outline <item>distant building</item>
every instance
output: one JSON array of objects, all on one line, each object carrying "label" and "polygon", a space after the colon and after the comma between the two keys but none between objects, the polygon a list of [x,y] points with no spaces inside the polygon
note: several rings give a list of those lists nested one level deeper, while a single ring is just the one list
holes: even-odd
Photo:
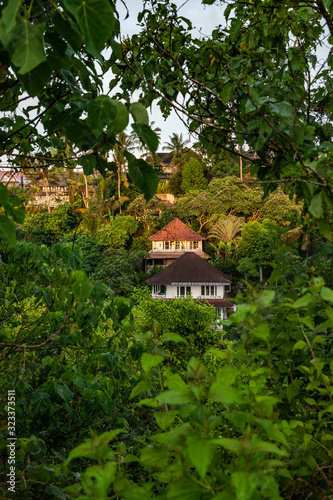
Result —
[{"label": "distant building", "polygon": [[192,298],[199,302],[207,303],[214,306],[219,319],[226,319],[228,315],[235,310],[235,305],[229,300],[227,292],[230,290],[231,282],[230,276],[226,275],[199,256],[196,252],[191,251],[184,253],[176,260],[145,282],[152,287],[152,298],[159,299],[169,300],[177,298],[184,298],[191,294]]},{"label": "distant building", "polygon": [[185,253],[193,252],[202,258],[208,259],[211,257],[202,250],[202,242],[206,239],[193,230],[177,218],[175,218],[163,228],[147,239],[152,242],[152,250],[150,250],[149,255],[146,259],[145,266],[146,271],[150,270],[155,266],[161,266],[165,267],[169,265]]},{"label": "distant building", "polygon": [[0,182],[6,186],[8,187],[11,186],[25,187],[25,186],[27,182],[26,178],[23,173],[10,170],[0,170]]}]

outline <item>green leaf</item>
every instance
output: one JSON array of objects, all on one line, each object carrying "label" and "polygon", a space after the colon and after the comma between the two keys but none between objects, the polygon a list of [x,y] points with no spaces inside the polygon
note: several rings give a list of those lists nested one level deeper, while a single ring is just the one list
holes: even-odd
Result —
[{"label": "green leaf", "polygon": [[46,60],[44,51],[43,34],[45,28],[45,24],[35,24],[33,25],[26,19],[21,18],[21,20],[10,34],[7,45],[11,55],[13,64],[18,67],[18,72],[23,75],[29,72]]},{"label": "green leaf", "polygon": [[89,281],[75,281],[72,286],[72,291],[76,300],[81,301],[86,301],[89,297],[91,293],[93,287],[90,283]]},{"label": "green leaf", "polygon": [[283,117],[289,118],[293,117],[294,113],[294,107],[289,103],[284,101],[282,102],[273,104],[269,104],[269,108],[275,113]]},{"label": "green leaf", "polygon": [[155,355],[147,353],[144,353],[141,358],[141,364],[142,368],[146,375],[149,373],[152,368],[157,366],[164,361],[164,357],[160,355]]},{"label": "green leaf", "polygon": [[111,449],[107,445],[110,441],[114,439],[118,434],[125,432],[124,429],[115,429],[111,431],[106,432],[99,436],[93,436],[93,438],[86,441],[75,448],[70,452],[66,462],[67,466],[69,462],[75,458],[79,458],[84,457],[93,459],[97,459],[101,456],[107,455]]},{"label": "green leaf", "polygon": [[69,86],[73,93],[78,96],[81,96],[81,89],[78,82],[76,80],[71,72],[67,70],[62,68],[61,71],[61,73],[65,81]]},{"label": "green leaf", "polygon": [[46,413],[45,412],[50,408],[51,404],[51,399],[49,394],[47,393],[38,391],[38,392],[33,393],[30,398],[30,404],[32,405],[32,409],[33,415]]},{"label": "green leaf", "polygon": [[245,401],[240,391],[230,386],[226,386],[221,382],[216,382],[212,384],[209,393],[209,398],[214,401],[220,402],[226,405],[229,405],[245,403]]},{"label": "green leaf", "polygon": [[26,90],[31,97],[37,96],[45,87],[51,77],[52,69],[48,62],[44,62],[40,64],[39,63],[38,67],[32,70],[21,76],[21,79],[24,84]]},{"label": "green leaf", "polygon": [[2,240],[6,243],[12,246],[16,244],[15,227],[13,221],[6,216],[4,215],[0,215],[0,241]]},{"label": "green leaf", "polygon": [[231,82],[229,82],[224,85],[220,94],[222,101],[225,104],[231,100],[233,98],[235,90],[235,85]]},{"label": "green leaf", "polygon": [[302,307],[307,307],[313,303],[314,302],[314,298],[309,294],[306,294],[295,301],[292,306],[295,309],[304,308]]},{"label": "green leaf", "polygon": [[188,344],[188,343],[184,338],[179,335],[172,332],[168,332],[164,334],[160,337],[161,342],[162,341],[169,341],[177,343],[183,343]]},{"label": "green leaf", "polygon": [[198,484],[190,479],[184,478],[178,481],[171,484],[166,496],[167,500],[200,500],[203,496],[203,491]]},{"label": "green leaf", "polygon": [[87,494],[94,498],[98,498],[102,499],[107,497],[109,487],[114,480],[116,475],[117,469],[116,462],[110,461],[103,465],[94,465],[87,468],[85,472],[81,474],[81,481],[86,493]]},{"label": "green leaf", "polygon": [[88,120],[92,130],[97,138],[102,132],[104,128],[108,125],[112,123],[117,114],[117,109],[110,98],[102,95],[93,100],[89,101],[87,108],[88,114]]},{"label": "green leaf", "polygon": [[77,161],[77,165],[79,165],[83,167],[84,174],[87,176],[88,175],[92,175],[96,166],[97,162],[96,159],[96,155],[85,155],[80,157]]},{"label": "green leaf", "polygon": [[159,141],[157,134],[147,125],[144,123],[134,123],[136,124],[132,124],[132,127],[144,145],[147,145],[150,150],[151,151],[155,153],[157,149]]},{"label": "green leaf", "polygon": [[103,49],[105,44],[112,36],[115,23],[114,11],[108,0],[64,0],[64,6],[75,18],[82,34],[83,40],[86,46],[86,51],[98,59],[100,57],[100,53]]},{"label": "green leaf", "polygon": [[158,412],[155,412],[154,415],[157,425],[162,429],[165,430],[169,428],[177,416],[178,415],[178,411],[174,410],[170,410],[167,412],[162,411]]},{"label": "green leaf", "polygon": [[192,402],[193,400],[193,396],[191,392],[187,389],[188,390],[174,390],[166,391],[158,395],[155,399],[160,402],[163,403],[175,405],[180,405]]},{"label": "green leaf", "polygon": [[293,350],[300,350],[306,347],[307,347],[307,346],[306,342],[305,342],[301,340],[297,341],[299,342],[296,342],[293,348]]},{"label": "green leaf", "polygon": [[10,0],[7,5],[2,11],[2,16],[0,22],[0,26],[1,40],[4,45],[6,45],[7,36],[12,30],[16,25],[16,18],[23,0]]},{"label": "green leaf", "polygon": [[149,392],[152,388],[153,384],[151,381],[143,380],[141,380],[132,390],[130,395],[130,399],[132,399],[141,394],[145,392]]},{"label": "green leaf", "polygon": [[132,115],[135,122],[142,123],[147,125],[149,124],[149,120],[147,111],[145,107],[142,103],[136,102],[138,103],[133,103],[130,107],[130,112]]},{"label": "green leaf", "polygon": [[137,159],[132,155],[126,155],[126,157],[130,157],[130,160],[128,162],[128,167],[129,175],[134,183],[140,190],[144,195],[147,202],[153,197],[156,192],[159,181],[158,175],[155,170],[142,159]]},{"label": "green leaf", "polygon": [[41,439],[34,437],[36,436],[31,436],[27,446],[28,451],[33,459],[42,462],[46,454],[47,448],[44,441]]},{"label": "green leaf", "polygon": [[242,441],[236,439],[228,438],[219,438],[211,440],[211,442],[221,446],[227,450],[233,452],[238,453],[241,451],[242,447]]},{"label": "green leaf", "polygon": [[191,461],[194,466],[197,470],[202,479],[205,475],[214,456],[215,451],[217,445],[208,440],[196,437],[190,437],[187,441],[188,453]]},{"label": "green leaf", "polygon": [[313,197],[308,209],[311,214],[312,215],[316,218],[320,218],[323,217],[324,212],[323,205],[323,193],[321,190],[318,194]]},{"label": "green leaf", "polygon": [[326,287],[323,287],[321,290],[320,295],[322,299],[333,304],[333,290],[330,289]]},{"label": "green leaf", "polygon": [[124,104],[114,99],[110,99],[111,104],[116,108],[117,112],[115,117],[111,124],[107,127],[108,136],[110,135],[114,136],[125,129],[129,122],[129,112]]},{"label": "green leaf", "polygon": [[59,396],[63,399],[68,403],[69,403],[74,395],[74,393],[65,385],[57,385],[57,389],[56,390]]}]

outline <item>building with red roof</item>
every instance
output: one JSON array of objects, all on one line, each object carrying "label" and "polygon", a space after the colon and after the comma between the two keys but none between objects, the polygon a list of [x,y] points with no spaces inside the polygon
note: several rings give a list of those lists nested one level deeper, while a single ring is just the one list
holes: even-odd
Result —
[{"label": "building with red roof", "polygon": [[146,261],[146,270],[150,270],[157,265],[162,265],[166,267],[184,254],[190,252],[194,252],[200,257],[204,259],[208,259],[211,257],[203,251],[202,243],[206,239],[193,230],[177,218],[176,218],[148,239],[152,242],[152,248]]}]

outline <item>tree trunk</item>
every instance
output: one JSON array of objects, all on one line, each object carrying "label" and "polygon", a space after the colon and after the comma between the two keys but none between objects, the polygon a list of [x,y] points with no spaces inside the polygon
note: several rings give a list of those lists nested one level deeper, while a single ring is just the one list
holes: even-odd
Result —
[{"label": "tree trunk", "polygon": [[120,213],[122,212],[121,207],[121,203],[120,199],[121,193],[121,166],[120,162],[117,162],[117,166],[118,182],[118,197],[119,209]]},{"label": "tree trunk", "polygon": [[[243,177],[242,161],[242,159],[241,155],[239,158],[240,166],[240,178],[242,181]],[[239,144],[238,146],[239,154],[241,154],[241,149]]]},{"label": "tree trunk", "polygon": [[85,204],[86,208],[89,208],[89,203],[88,196],[89,196],[88,189],[88,184],[86,175],[84,175],[85,185],[85,196],[86,200]]},{"label": "tree trunk", "polygon": [[262,266],[259,266],[259,271],[260,279],[259,277],[261,283],[263,280]]}]

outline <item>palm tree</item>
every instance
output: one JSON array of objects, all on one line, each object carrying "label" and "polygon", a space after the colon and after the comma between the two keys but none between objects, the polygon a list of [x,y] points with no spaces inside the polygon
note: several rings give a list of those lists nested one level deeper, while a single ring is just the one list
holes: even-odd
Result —
[{"label": "palm tree", "polygon": [[215,224],[212,229],[208,235],[208,238],[215,238],[219,240],[219,245],[214,249],[220,253],[224,250],[226,256],[230,255],[233,251],[237,245],[238,241],[241,238],[238,235],[244,225],[244,221],[240,218],[236,216],[232,212],[229,215]]},{"label": "palm tree", "polygon": [[40,165],[36,163],[32,163],[30,167],[24,167],[23,171],[27,179],[31,181],[32,185],[36,185],[40,182],[42,182],[45,191],[47,207],[50,213],[50,204],[49,187],[52,183],[60,180],[63,175],[59,170],[59,168]]},{"label": "palm tree", "polygon": [[186,145],[191,141],[187,140],[184,140],[183,137],[182,133],[179,135],[175,133],[168,137],[170,138],[170,142],[165,142],[165,145],[162,149],[167,151],[170,154],[172,154],[174,159],[175,159],[179,158],[184,151],[186,147]]},{"label": "palm tree", "polygon": [[118,189],[118,196],[119,210],[121,214],[121,210],[122,206],[121,199],[121,182],[127,183],[127,179],[126,170],[127,161],[125,157],[122,152],[122,149],[129,151],[135,149],[136,145],[135,143],[135,139],[133,135],[129,135],[124,132],[120,132],[117,136],[117,142],[112,153],[112,157],[115,162],[117,167]]}]

